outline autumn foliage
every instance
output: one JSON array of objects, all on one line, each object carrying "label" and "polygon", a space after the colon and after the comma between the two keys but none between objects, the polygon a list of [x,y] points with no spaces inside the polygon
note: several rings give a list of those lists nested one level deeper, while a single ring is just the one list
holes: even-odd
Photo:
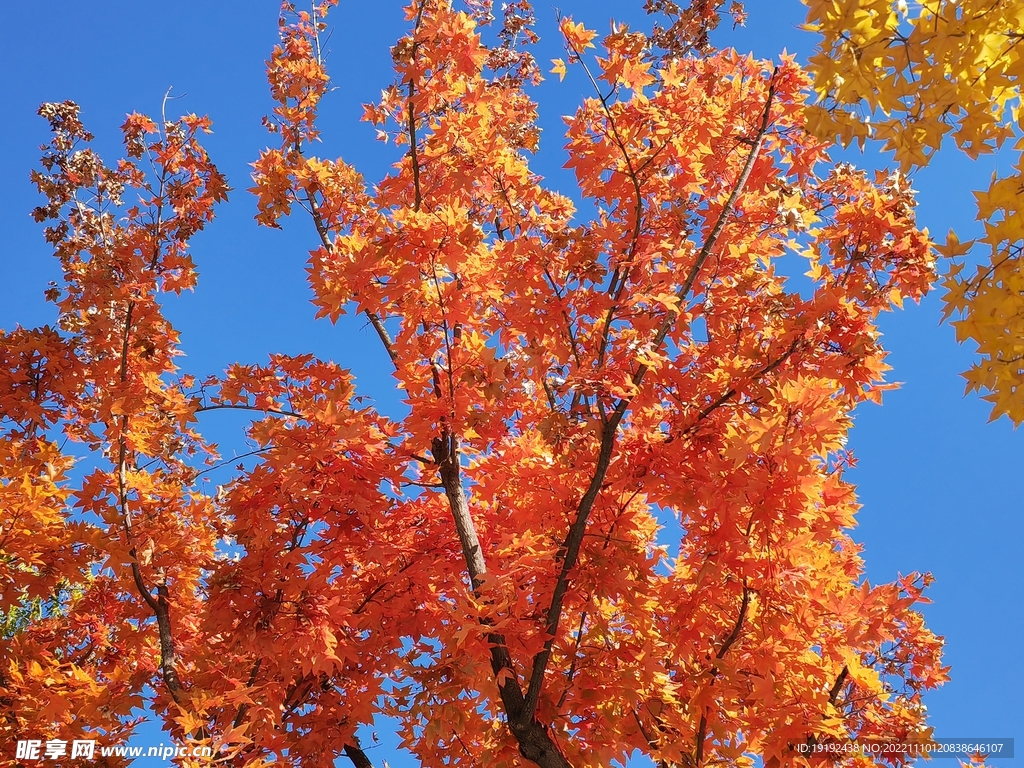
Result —
[{"label": "autumn foliage", "polygon": [[973,341],[980,359],[965,375],[968,390],[985,391],[984,398],[992,403],[992,419],[1007,415],[1017,426],[1024,421],[1024,245],[1024,133],[1021,129],[1021,81],[1024,76],[1024,6],[1017,0],[844,0],[840,2],[804,0],[808,7],[808,28],[823,36],[818,52],[809,62],[819,101],[809,116],[809,127],[820,137],[848,143],[879,139],[905,172],[928,164],[943,145],[951,143],[973,160],[1006,145],[1014,160],[1012,168],[994,175],[987,189],[976,191],[977,217],[984,229],[976,243],[988,253],[973,269],[962,258],[976,242],[950,232],[940,253],[952,259],[944,279],[946,315],[954,317],[958,341]]},{"label": "autumn foliage", "polygon": [[[330,85],[319,42],[331,1],[306,12],[284,3],[280,41],[269,61],[274,145],[255,160],[254,187],[260,224],[310,227],[309,277],[319,317],[361,312],[389,355],[406,410],[385,415],[358,397],[351,374],[333,362],[281,355],[200,382],[177,369],[177,334],[162,314],[164,296],[196,285],[188,244],[226,197],[227,184],[198,143],[210,122],[192,115],[160,126],[137,114],[124,122],[125,158],[109,166],[94,154],[74,103],[44,105],[53,136],[34,179],[46,202],[36,210],[65,275],[48,294],[59,312],[55,326],[0,335],[0,591],[0,739],[130,732],[132,708],[147,702],[179,738],[211,742],[222,765],[328,765],[343,755],[359,768],[379,763],[363,729],[381,714],[396,719],[403,744],[425,765],[606,766],[640,752],[661,766],[872,763],[828,752],[805,757],[800,747],[847,740],[928,740],[921,692],[945,680],[940,643],[916,613],[928,575],[868,585],[851,531],[857,507],[845,445],[852,409],[883,391],[886,366],[875,323],[879,313],[923,295],[936,277],[931,241],[915,222],[913,193],[901,172],[873,175],[832,163],[806,121],[810,77],[790,58],[774,64],[710,47],[706,16],[660,2],[652,34],[616,26],[604,37],[569,17],[559,20],[566,53],[553,67],[586,71],[595,90],[566,121],[565,153],[578,185],[567,195],[548,186],[529,166],[539,143],[530,6],[519,0],[492,19],[490,3],[417,0],[408,10],[409,32],[394,46],[395,81],[364,114],[394,147],[394,170],[369,184],[350,162],[316,156],[317,110]],[[206,411],[250,410],[259,460],[213,496],[196,479],[219,460],[199,433]],[[669,541],[662,525],[674,517],[683,533]]]}]

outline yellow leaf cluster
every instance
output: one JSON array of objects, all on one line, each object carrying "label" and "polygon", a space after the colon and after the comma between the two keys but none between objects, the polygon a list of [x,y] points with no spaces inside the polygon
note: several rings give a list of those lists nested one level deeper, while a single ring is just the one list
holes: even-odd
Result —
[{"label": "yellow leaf cluster", "polygon": [[998,149],[1015,136],[1015,169],[978,193],[978,216],[986,231],[977,242],[989,251],[983,263],[972,273],[955,264],[946,276],[946,315],[957,315],[957,339],[975,343],[979,360],[967,373],[968,390],[984,391],[992,406],[992,418],[1006,415],[1016,424],[1024,423],[1024,294],[1021,290],[1022,252],[1024,245],[1024,141],[1021,123],[1021,82],[1024,71],[1024,6],[1017,0],[896,0],[804,0],[808,7],[807,28],[823,37],[810,67],[819,101],[808,114],[808,125],[818,136],[863,144],[869,137],[882,141],[904,170],[926,165],[948,139],[971,159]]}]

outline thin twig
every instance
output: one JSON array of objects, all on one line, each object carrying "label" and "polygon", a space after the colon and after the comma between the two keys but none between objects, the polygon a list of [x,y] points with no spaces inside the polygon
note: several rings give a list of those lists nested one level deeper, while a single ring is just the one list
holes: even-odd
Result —
[{"label": "thin twig", "polygon": [[220,410],[239,410],[260,412],[292,418],[305,419],[306,417],[299,413],[292,411],[264,407],[252,406],[244,404],[237,404],[222,403],[198,407],[193,413]]},{"label": "thin twig", "polygon": [[[407,85],[408,94],[407,99],[408,129],[410,140],[410,160],[412,169],[414,190],[414,210],[419,211],[422,204],[422,197],[420,181],[420,167],[418,153],[415,106],[415,81],[411,76]],[[413,42],[410,55],[413,67],[415,66],[419,43],[415,38],[421,25],[423,12],[426,4],[426,0],[421,0],[418,7],[413,32]]]}]

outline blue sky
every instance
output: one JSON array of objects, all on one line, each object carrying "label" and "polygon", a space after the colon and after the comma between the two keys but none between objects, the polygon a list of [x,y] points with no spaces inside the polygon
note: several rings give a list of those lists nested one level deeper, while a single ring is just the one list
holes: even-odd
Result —
[{"label": "blue sky", "polygon": [[[51,0],[44,8],[28,3],[7,4],[0,30],[0,111],[0,328],[53,322],[53,307],[43,301],[43,289],[60,274],[29,211],[39,203],[27,177],[47,136],[45,122],[34,115],[41,101],[77,100],[102,156],[111,162],[120,150],[118,127],[128,111],[142,111],[158,118],[163,94],[173,85],[168,117],[189,111],[212,116],[215,132],[205,144],[236,190],[214,224],[193,243],[201,280],[195,293],[170,302],[167,313],[182,333],[183,369],[201,376],[218,372],[231,362],[264,362],[269,352],[312,352],[354,369],[360,389],[387,411],[397,403],[386,360],[373,334],[358,320],[315,323],[304,268],[315,234],[306,221],[286,222],[284,232],[256,228],[247,166],[270,140],[259,120],[271,108],[262,68],[276,37],[277,3],[272,0],[147,2],[112,0],[97,3]],[[946,662],[952,665],[952,682],[927,698],[936,737],[1024,737],[1024,662],[1021,658],[1024,514],[1024,443],[1006,419],[988,424],[988,406],[973,395],[965,398],[959,373],[970,365],[971,350],[956,345],[951,327],[939,325],[940,299],[937,294],[881,321],[895,379],[903,388],[886,394],[884,405],[860,408],[850,443],[860,462],[853,475],[864,507],[854,537],[864,544],[869,578],[877,583],[914,570],[930,571],[937,577],[926,613],[931,628],[947,638]],[[358,121],[362,103],[372,100],[390,80],[390,46],[405,26],[399,2],[342,2],[334,12],[329,64],[337,86],[323,108],[324,155],[352,159],[371,181],[384,173],[394,150],[374,141],[373,127]],[[1008,155],[969,162],[951,150],[915,178],[921,222],[939,237],[952,225],[966,239],[978,231],[971,190],[984,186],[994,169],[1009,167]],[[806,57],[813,39],[794,27],[803,20],[798,0],[750,0],[748,27],[717,38],[763,57],[776,57],[784,48]],[[560,87],[555,78],[538,88],[544,132],[539,170],[564,192],[572,192],[571,178],[562,168],[560,115],[570,112],[584,85],[570,77]],[[637,17],[641,0],[606,2],[560,2],[559,10],[603,31],[609,19]],[[202,424],[227,449],[238,445],[242,421],[225,412]],[[560,54],[554,33],[555,7],[538,2],[543,61]],[[887,159],[870,150],[850,157],[856,165],[885,167]],[[380,748],[370,753],[397,768],[411,764]]]}]

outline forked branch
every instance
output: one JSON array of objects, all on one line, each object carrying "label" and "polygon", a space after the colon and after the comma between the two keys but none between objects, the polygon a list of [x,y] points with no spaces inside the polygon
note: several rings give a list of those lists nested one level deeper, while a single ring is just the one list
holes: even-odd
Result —
[{"label": "forked branch", "polygon": [[[526,698],[526,706],[532,718],[536,710],[544,678],[558,630],[572,569],[576,566],[589,518],[604,483],[614,452],[617,431],[631,404],[633,397],[624,397],[618,401],[602,430],[600,445],[593,475],[577,508],[577,512],[557,556],[560,565],[550,605],[545,616],[546,639],[543,649],[534,657]],[[775,73],[773,73],[758,130],[751,142],[751,149],[729,196],[677,295],[682,306],[696,282],[700,270],[712,252],[747,183],[757,159],[761,152],[771,124],[770,116],[775,93]],[[670,310],[653,339],[652,346],[656,351],[660,349],[679,316],[679,311]],[[639,387],[650,367],[642,363],[633,376],[633,384]]]}]

